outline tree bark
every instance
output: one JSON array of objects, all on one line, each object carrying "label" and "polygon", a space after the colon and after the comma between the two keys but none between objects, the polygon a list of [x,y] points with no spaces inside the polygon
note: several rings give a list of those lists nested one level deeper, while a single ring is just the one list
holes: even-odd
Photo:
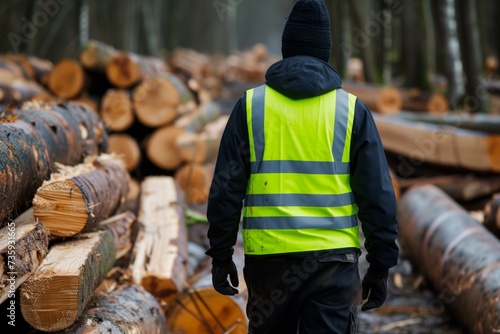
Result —
[{"label": "tree bark", "polygon": [[116,215],[100,222],[97,229],[104,230],[109,229],[113,235],[116,252],[116,259],[120,258],[127,254],[132,248],[131,237],[131,233],[132,225],[136,219],[135,214],[127,210],[126,212]]},{"label": "tree bark", "polygon": [[484,226],[495,235],[500,239],[500,197],[498,194],[493,197],[491,201],[488,202],[484,209]]},{"label": "tree bark", "polygon": [[0,201],[2,205],[0,209],[0,224],[10,217],[29,207],[37,189],[43,181],[49,179],[50,173],[54,170],[56,162],[67,165],[73,165],[79,163],[85,156],[95,154],[107,148],[107,137],[102,123],[92,111],[87,108],[78,105],[64,104],[52,106],[35,103],[27,104],[25,109],[19,110],[10,116],[0,119]]},{"label": "tree bark", "polygon": [[[35,271],[46,256],[48,252],[49,238],[49,231],[44,227],[42,223],[35,221],[32,210],[30,209],[11,222],[5,227],[0,230],[0,304],[4,302],[7,298],[13,298],[14,291]],[[14,276],[16,280],[8,280]]]},{"label": "tree bark", "polygon": [[103,220],[120,211],[128,193],[128,183],[129,175],[121,161],[107,155],[102,155],[98,157],[89,157],[83,164],[73,167],[61,167],[58,173],[53,174],[50,180],[45,182],[38,190],[33,200],[34,216],[41,220],[50,231],[52,235],[64,237],[73,236],[79,233],[90,230]]},{"label": "tree bark", "polygon": [[12,105],[18,107],[24,102],[29,100],[46,91],[43,88],[37,84],[31,81],[19,80],[14,80],[8,83],[4,83],[0,82],[0,104]]},{"label": "tree bark", "polygon": [[479,32],[478,16],[476,2],[472,0],[457,0],[460,22],[459,26],[462,37],[462,44],[463,61],[466,78],[466,92],[467,96],[464,102],[466,103],[471,112],[476,113],[480,112],[483,113],[488,113],[488,94],[484,85],[484,56],[482,52],[481,43]]},{"label": "tree bark", "polygon": [[437,45],[437,49],[443,49],[445,59],[448,59],[444,63],[446,72],[446,76],[448,80],[448,98],[451,108],[454,109],[457,107],[459,99],[465,93],[465,84],[462,78],[463,65],[458,37],[455,4],[455,0],[438,0],[432,2],[434,8],[434,12],[438,25],[438,31],[442,38],[441,44]]},{"label": "tree bark", "polygon": [[80,60],[83,66],[88,69],[100,72],[105,72],[107,66],[113,57],[117,55],[118,51],[109,45],[95,40],[89,40],[83,47],[80,53]]},{"label": "tree bark", "polygon": [[165,316],[160,306],[154,297],[140,286],[134,285],[125,285],[120,287],[108,294],[95,296],[95,300],[92,301],[75,324],[69,328],[59,333],[62,334],[85,334],[92,333],[97,334],[120,333],[134,333],[167,334]]},{"label": "tree bark", "polygon": [[77,238],[56,245],[51,248],[49,253],[38,269],[21,287],[21,309],[24,319],[36,329],[44,331],[57,331],[67,328],[77,321],[92,296],[94,290],[114,264],[116,256],[114,238],[110,230],[86,233]]},{"label": "tree bark", "polygon": [[388,151],[410,158],[411,163],[418,166],[425,162],[444,166],[455,167],[475,171],[500,172],[500,136],[488,134],[483,132],[440,126],[433,124],[408,121],[396,115],[390,116],[381,116],[374,114],[374,118],[381,137],[384,148]]},{"label": "tree bark", "polygon": [[157,298],[163,301],[166,307],[171,307],[178,293],[184,289],[187,279],[187,233],[184,225],[182,209],[182,201],[177,187],[172,177],[147,177],[141,185],[141,196],[140,209],[138,217],[139,225],[139,232],[134,246],[130,268],[134,282],[141,285]]},{"label": "tree bark", "polygon": [[498,303],[498,294],[500,278],[500,242],[482,226],[472,219],[469,214],[441,191],[433,186],[414,187],[404,195],[398,206],[399,227],[401,244],[405,252],[412,261],[431,282],[434,288],[449,308],[455,317],[469,333],[490,333],[494,329],[500,328],[500,303]]}]

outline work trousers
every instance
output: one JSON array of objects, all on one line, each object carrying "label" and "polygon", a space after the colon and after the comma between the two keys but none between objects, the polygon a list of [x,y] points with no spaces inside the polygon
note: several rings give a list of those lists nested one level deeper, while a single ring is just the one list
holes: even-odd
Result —
[{"label": "work trousers", "polygon": [[247,315],[249,319],[249,334],[256,334],[270,333],[275,334],[319,334],[323,333],[334,334],[349,334],[356,333],[357,327],[357,308],[361,300],[361,288],[357,257],[353,262],[327,261],[310,258],[305,258],[284,256],[284,257],[263,258],[245,257],[244,276],[248,291]]}]

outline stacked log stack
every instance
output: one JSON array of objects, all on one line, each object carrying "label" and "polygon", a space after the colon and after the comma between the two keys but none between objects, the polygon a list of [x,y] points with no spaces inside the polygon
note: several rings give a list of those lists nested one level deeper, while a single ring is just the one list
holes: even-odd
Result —
[{"label": "stacked log stack", "polygon": [[[101,42],[91,41],[82,48],[79,60],[63,59],[54,64],[28,56],[8,55],[0,57],[0,109],[7,111],[0,116],[0,296],[0,303],[8,301],[9,228],[16,227],[15,241],[19,256],[15,288],[24,320],[37,330],[65,333],[106,333],[110,332],[179,333],[246,332],[245,287],[236,298],[220,296],[212,289],[206,247],[206,205],[220,141],[232,108],[247,89],[263,83],[267,68],[277,60],[260,44],[249,50],[225,56],[210,56],[188,49],[177,49],[165,60],[118,50]],[[496,325],[498,265],[491,249],[499,247],[480,224],[474,225],[461,208],[432,187],[410,190],[416,185],[433,183],[461,203],[488,198],[484,209],[484,226],[499,236],[499,197],[490,197],[500,191],[499,131],[497,118],[467,117],[447,113],[448,105],[441,95],[415,90],[345,82],[342,88],[356,95],[372,110],[386,153],[401,158],[396,165],[390,163],[393,186],[397,194],[402,224],[401,243],[411,259],[420,266],[438,290],[453,284],[456,300],[451,303],[453,311],[471,331],[482,333]],[[425,178],[407,178],[400,170],[401,159],[409,159],[415,168],[425,163],[454,170],[455,174],[433,174]],[[485,256],[471,254],[461,247],[462,242],[486,248]],[[189,224],[203,225],[203,240],[193,240]],[[242,268],[243,252],[239,243],[235,248],[235,261]],[[465,257],[475,258],[476,262],[459,262]],[[456,273],[458,282],[451,280],[451,273]]]}]

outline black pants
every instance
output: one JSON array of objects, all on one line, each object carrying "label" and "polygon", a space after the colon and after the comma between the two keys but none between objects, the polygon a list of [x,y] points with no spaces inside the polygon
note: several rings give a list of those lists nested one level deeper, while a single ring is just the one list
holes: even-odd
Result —
[{"label": "black pants", "polygon": [[247,305],[247,315],[249,319],[249,334],[264,333],[303,334],[308,333],[315,334],[328,333],[349,334],[356,333],[357,326],[357,307],[361,300],[361,287],[357,259],[353,262],[345,262],[333,261],[323,262],[314,258],[277,257],[271,259],[246,257],[245,261],[244,276],[248,289],[249,297]]}]

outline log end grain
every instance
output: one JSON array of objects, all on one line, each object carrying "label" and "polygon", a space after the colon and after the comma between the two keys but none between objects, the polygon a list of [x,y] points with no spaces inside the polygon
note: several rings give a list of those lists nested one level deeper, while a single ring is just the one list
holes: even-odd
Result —
[{"label": "log end grain", "polygon": [[107,128],[112,131],[124,131],[131,127],[134,121],[134,115],[132,103],[129,92],[123,90],[119,90],[111,89],[107,91],[102,100],[102,104],[100,114]]},{"label": "log end grain", "polygon": [[188,204],[200,204],[207,201],[210,187],[212,174],[211,174],[209,169],[204,166],[196,164],[188,164],[176,170],[175,179],[179,186],[185,193]]},{"label": "log end grain", "polygon": [[83,89],[85,84],[85,75],[83,69],[79,63],[71,59],[64,59],[57,63],[51,71],[48,84],[51,91],[58,96],[65,99],[69,99],[77,97]]},{"label": "log end grain", "polygon": [[111,59],[106,68],[106,74],[109,81],[114,85],[121,88],[126,88],[131,86],[137,83],[140,79],[140,71],[136,60],[132,57],[126,54],[117,54]]},{"label": "log end grain", "polygon": [[390,87],[386,87],[381,90],[379,95],[376,101],[376,107],[379,112],[386,114],[397,114],[401,110],[402,104],[402,99],[401,94],[396,88]]},{"label": "log end grain", "polygon": [[141,154],[139,146],[135,139],[130,136],[126,134],[113,134],[108,137],[108,153],[115,153],[124,163],[126,168],[128,172],[135,170],[139,164],[141,156]]},{"label": "log end grain", "polygon": [[157,127],[171,123],[179,115],[178,108],[181,102],[181,98],[180,93],[174,82],[170,79],[166,77],[161,77],[157,76],[145,80],[134,90],[133,98],[136,115],[139,121],[143,124],[150,127]]},{"label": "log end grain", "polygon": [[496,172],[500,172],[500,136],[496,135],[490,135],[492,136],[488,136],[485,140],[486,150],[488,157],[490,168],[491,170]]},{"label": "log end grain", "polygon": [[184,130],[180,128],[172,126],[168,126],[156,130],[146,142],[146,154],[151,161],[157,166],[166,170],[174,170],[180,166],[182,162],[182,160],[177,150],[175,143],[178,136],[184,133]]},{"label": "log end grain", "polygon": [[[213,330],[220,332],[227,328],[233,328],[237,325],[245,330],[241,332],[246,334],[246,317],[244,311],[239,304],[230,297],[221,295],[211,288],[200,288],[195,291],[189,291],[184,295],[179,297],[179,301],[167,316],[167,323],[169,332],[176,333],[188,333],[209,334]],[[224,327],[220,329],[220,323]]]}]

